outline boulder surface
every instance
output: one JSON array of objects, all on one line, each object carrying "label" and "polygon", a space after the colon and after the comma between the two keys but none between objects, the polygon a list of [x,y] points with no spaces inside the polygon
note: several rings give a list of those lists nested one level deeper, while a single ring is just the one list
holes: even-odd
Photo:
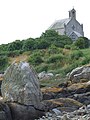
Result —
[{"label": "boulder surface", "polygon": [[81,67],[80,67],[73,69],[69,75],[69,79],[74,82],[80,82],[80,79],[83,79],[90,80],[90,66],[83,66]]},{"label": "boulder surface", "polygon": [[31,66],[29,66],[29,64],[25,62],[22,62],[18,63],[14,63],[9,67],[8,68],[5,73],[4,75],[4,79],[2,83],[1,90],[3,98],[4,101],[7,102],[14,102],[19,103],[25,105],[32,105],[36,108],[39,108],[40,107],[40,103],[42,100],[42,94],[40,89],[38,80],[37,76],[35,72]]}]

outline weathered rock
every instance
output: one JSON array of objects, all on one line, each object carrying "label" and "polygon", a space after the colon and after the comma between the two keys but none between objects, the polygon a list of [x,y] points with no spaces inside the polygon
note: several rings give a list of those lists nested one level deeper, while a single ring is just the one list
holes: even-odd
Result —
[{"label": "weathered rock", "polygon": [[52,111],[53,112],[57,115],[62,115],[61,111],[56,108],[52,109]]},{"label": "weathered rock", "polygon": [[56,98],[55,97],[55,93],[50,92],[48,93],[43,93],[43,100],[48,100]]},{"label": "weathered rock", "polygon": [[0,120],[12,120],[11,113],[9,106],[5,103],[1,101],[0,102]]},{"label": "weathered rock", "polygon": [[69,79],[74,82],[79,82],[81,78],[82,79],[86,79],[89,80],[90,78],[90,66],[84,66],[76,68],[73,70],[72,71],[69,75]]},{"label": "weathered rock", "polygon": [[12,64],[6,71],[4,75],[4,79],[2,83],[1,90],[4,101],[15,102],[26,105],[32,105],[36,107],[36,108],[40,108],[41,104],[40,103],[42,99],[42,94],[40,90],[38,79],[36,74],[32,68],[28,63],[24,62],[20,62],[19,64],[15,63]]},{"label": "weathered rock", "polygon": [[45,100],[44,102],[48,107],[49,110],[51,110],[55,108],[57,108],[61,111],[66,111],[70,112],[75,110],[82,106],[82,105],[84,105],[79,102],[73,99],[67,98],[61,98],[57,99]]},{"label": "weathered rock", "polygon": [[39,79],[45,79],[50,78],[54,76],[53,73],[47,73],[44,71],[38,74]]},{"label": "weathered rock", "polygon": [[87,93],[78,94],[74,94],[74,96],[72,96],[73,98],[82,103],[86,105],[90,104],[90,92],[85,92]]},{"label": "weathered rock", "polygon": [[40,117],[44,115],[44,114],[43,110],[40,110],[36,108],[33,106],[26,105],[22,105],[15,103],[11,103],[7,104],[9,105],[12,115],[12,120],[35,120],[35,119]]},{"label": "weathered rock", "polygon": [[62,89],[64,88],[54,87],[51,87],[47,88],[43,88],[41,89],[43,96],[43,100],[46,100],[55,99],[58,93],[64,90]]},{"label": "weathered rock", "polygon": [[65,116],[64,114],[61,120],[72,120],[69,118],[68,117],[66,113]]},{"label": "weathered rock", "polygon": [[38,74],[39,79],[41,79],[45,77],[46,73],[45,71],[42,72]]}]

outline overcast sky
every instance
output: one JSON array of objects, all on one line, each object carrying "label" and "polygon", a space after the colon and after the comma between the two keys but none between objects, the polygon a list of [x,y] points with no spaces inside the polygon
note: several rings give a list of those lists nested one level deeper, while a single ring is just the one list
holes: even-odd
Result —
[{"label": "overcast sky", "polygon": [[85,36],[86,37],[90,38],[90,0],[0,0],[0,44],[8,43],[13,41],[16,40],[20,40],[25,39],[30,37],[34,38],[38,37],[56,20],[67,18],[68,18],[68,11],[72,9],[74,5],[74,7],[76,10],[76,17],[79,22],[83,24]]}]

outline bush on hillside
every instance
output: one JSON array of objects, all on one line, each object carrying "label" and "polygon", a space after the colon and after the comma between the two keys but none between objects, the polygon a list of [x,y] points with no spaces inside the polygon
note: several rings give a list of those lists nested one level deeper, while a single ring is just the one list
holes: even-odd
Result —
[{"label": "bush on hillside", "polygon": [[38,54],[34,54],[30,55],[30,57],[28,59],[28,61],[30,64],[37,65],[41,64],[43,62],[42,57]]},{"label": "bush on hillside", "polygon": [[23,50],[16,50],[12,51],[9,51],[7,54],[8,57],[14,57],[18,56],[23,53]]},{"label": "bush on hillside", "polygon": [[39,39],[35,41],[35,47],[33,48],[38,49],[45,49],[49,47],[50,45],[51,44],[47,41],[43,39]]},{"label": "bush on hillside", "polygon": [[90,63],[90,57],[83,57],[81,61],[82,66],[83,65],[88,64]]},{"label": "bush on hillside", "polygon": [[48,71],[48,66],[49,68],[48,64],[43,63],[35,67],[35,70],[39,73],[43,71],[47,71],[46,72]]},{"label": "bush on hillside", "polygon": [[8,65],[8,57],[4,56],[0,56],[0,72],[3,72],[6,68]]},{"label": "bush on hillside", "polygon": [[30,39],[25,40],[23,43],[22,49],[25,51],[34,50],[35,40],[32,38],[28,38]]},{"label": "bush on hillside", "polygon": [[40,38],[42,38],[46,41],[48,41],[52,46],[52,44],[58,47],[59,47],[63,48],[65,45],[69,45],[73,43],[72,42],[71,38],[68,37],[64,35],[59,35],[58,32],[57,32],[54,30],[46,30],[45,33],[42,34]]},{"label": "bush on hillside", "polygon": [[62,52],[62,49],[59,48],[52,44],[49,48],[48,51],[49,54],[59,54],[57,53]]},{"label": "bush on hillside", "polygon": [[71,60],[77,60],[81,57],[83,56],[83,52],[81,51],[77,51],[79,50],[75,51],[72,51],[69,57],[70,57]]},{"label": "bush on hillside", "polygon": [[79,46],[78,48],[74,43],[71,45],[71,50],[79,50]]},{"label": "bush on hillside", "polygon": [[61,61],[59,62],[63,61],[64,56],[62,55],[64,54],[56,54],[52,55],[47,59],[47,63],[54,63],[58,61]]},{"label": "bush on hillside", "polygon": [[71,46],[69,45],[65,45],[64,48],[67,49],[71,49]]},{"label": "bush on hillside", "polygon": [[8,44],[8,48],[7,49],[8,51],[21,50],[22,48],[22,42],[19,40],[17,40],[13,42]]},{"label": "bush on hillside", "polygon": [[90,45],[88,44],[90,44],[88,38],[82,37],[78,38],[75,42],[74,45],[81,49],[88,48],[89,48]]},{"label": "bush on hillside", "polygon": [[0,45],[0,52],[3,52],[8,50],[8,44],[4,44]]}]

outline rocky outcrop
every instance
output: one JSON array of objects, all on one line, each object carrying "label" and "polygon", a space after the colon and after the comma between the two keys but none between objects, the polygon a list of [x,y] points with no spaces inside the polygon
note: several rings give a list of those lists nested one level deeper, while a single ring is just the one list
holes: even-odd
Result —
[{"label": "rocky outcrop", "polygon": [[41,107],[40,106],[40,103],[42,99],[42,94],[40,90],[39,84],[37,76],[31,66],[29,66],[29,64],[25,62],[20,62],[19,64],[15,63],[12,64],[6,71],[4,75],[4,79],[2,83],[1,90],[4,101],[13,102],[15,102],[26,105],[32,105],[36,107],[37,108]]},{"label": "rocky outcrop", "polygon": [[[12,118],[12,120],[33,120],[36,118],[40,117],[40,116],[44,115],[44,105],[40,102],[42,102],[42,93],[40,89],[39,84],[38,78],[35,72],[31,66],[29,66],[29,64],[25,62],[21,62],[19,63],[13,63],[6,71],[4,75],[4,78],[2,82],[1,89],[3,100],[7,104],[10,109]],[[7,118],[8,119],[0,119],[1,120],[11,120],[7,115],[7,114],[4,110],[4,113],[2,112],[1,117],[3,117],[3,113]],[[3,109],[5,108],[3,107],[2,107]]]},{"label": "rocky outcrop", "polygon": [[57,108],[61,111],[71,112],[75,110],[76,110],[83,105],[84,104],[82,104],[79,102],[73,99],[69,98],[60,98],[56,99],[46,100],[44,102],[50,111],[51,110],[55,108]]},{"label": "rocky outcrop", "polygon": [[76,68],[74,70],[73,69],[69,75],[69,79],[74,82],[80,82],[81,79],[84,79],[89,80],[90,78],[90,66],[84,66]]},{"label": "rocky outcrop", "polygon": [[55,87],[53,88],[49,88],[51,87],[44,89],[42,87],[43,99],[46,100],[54,99],[63,98],[70,98],[76,100],[81,103],[86,105],[89,104],[90,104],[90,81],[82,83],[76,83],[69,85],[68,84],[65,88],[65,86],[61,88],[59,87],[63,84],[58,85],[60,86],[56,88]]},{"label": "rocky outcrop", "polygon": [[[73,118],[79,119],[83,115],[82,119],[83,117],[84,119],[84,115],[88,115],[87,119],[89,120],[90,116],[88,113],[90,113],[90,80],[89,82],[90,76],[90,70],[89,66],[85,66],[74,69],[70,74],[68,79],[72,81],[69,81],[62,83],[56,87],[43,88],[40,90],[38,79],[38,78],[35,72],[31,66],[29,66],[29,64],[25,62],[21,62],[19,63],[13,63],[6,71],[4,75],[4,79],[2,82],[1,88],[3,99],[6,102],[0,102],[0,120],[35,120],[35,119],[40,117],[43,116],[40,120],[46,120],[50,119],[55,120],[61,119],[59,120],[76,120]],[[87,80],[82,83],[81,80],[83,79]],[[86,106],[84,107],[80,107],[84,105]],[[51,73],[49,75],[53,76]],[[45,77],[46,76],[42,77],[41,78],[41,79]],[[46,116],[44,116],[45,114],[43,113],[46,113]],[[78,116],[78,118],[74,117],[77,116]]]}]

